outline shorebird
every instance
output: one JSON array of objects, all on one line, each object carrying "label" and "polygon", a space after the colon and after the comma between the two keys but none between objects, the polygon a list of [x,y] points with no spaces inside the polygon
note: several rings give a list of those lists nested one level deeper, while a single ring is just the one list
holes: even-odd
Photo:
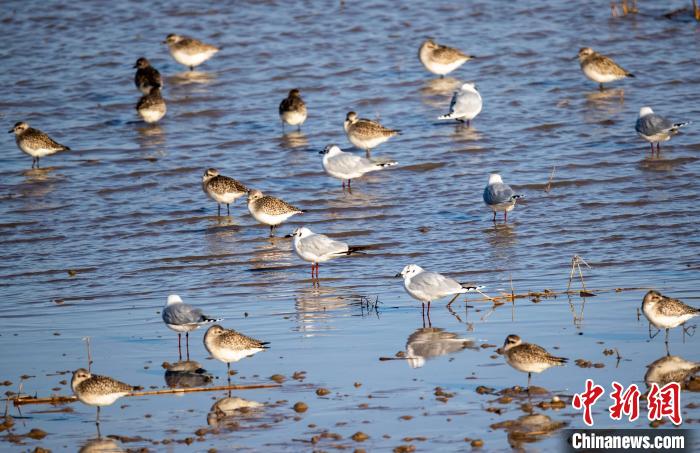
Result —
[{"label": "shorebird", "polygon": [[151,92],[151,88],[162,88],[163,86],[162,78],[158,70],[152,66],[148,59],[141,57],[136,62],[134,66],[137,70],[134,78],[134,82],[138,90],[142,92],[145,95]]},{"label": "shorebird", "polygon": [[268,348],[269,342],[264,342],[251,338],[233,330],[226,329],[218,325],[213,325],[207,331],[204,337],[204,345],[207,350],[214,358],[227,364],[227,375],[230,384],[230,364],[251,356]]},{"label": "shorebird", "polygon": [[202,189],[210,198],[217,202],[217,216],[220,216],[220,203],[225,203],[227,207],[227,215],[230,215],[230,209],[229,205],[239,198],[247,194],[248,190],[246,186],[234,179],[226,176],[220,175],[218,169],[210,168],[204,172],[202,179]]},{"label": "shorebird", "polygon": [[387,167],[397,165],[397,161],[382,161],[372,160],[343,151],[336,145],[328,145],[319,153],[324,155],[323,160],[323,167],[328,175],[342,180],[343,188],[347,179],[348,188],[350,188],[351,180],[360,177],[369,172],[380,170]]},{"label": "shorebird", "polygon": [[700,363],[688,361],[678,356],[668,355],[656,360],[647,366],[647,371],[644,377],[645,382],[649,387],[653,382],[662,387],[671,382],[677,382],[683,387],[687,378],[700,372]]},{"label": "shorebird", "polygon": [[688,122],[673,123],[660,115],[654,113],[650,107],[646,106],[640,109],[639,115],[635,125],[635,129],[640,136],[651,144],[651,151],[653,157],[654,149],[654,143],[656,143],[657,154],[660,154],[660,142],[670,140],[671,136],[677,134],[680,128],[690,123]]},{"label": "shorebird", "polygon": [[78,400],[85,404],[97,407],[96,422],[99,438],[99,425],[100,407],[111,405],[118,399],[136,390],[136,387],[124,383],[107,376],[93,375],[86,369],[81,368],[73,372],[71,383],[71,387]]},{"label": "shorebird", "polygon": [[683,324],[696,316],[700,315],[700,309],[695,308],[688,305],[677,299],[673,299],[662,295],[657,291],[651,290],[643,297],[642,310],[648,321],[658,329],[665,329],[665,343],[668,348],[669,330]]},{"label": "shorebird", "polygon": [[192,306],[183,302],[179,295],[172,294],[168,296],[165,306],[162,311],[162,319],[168,328],[178,333],[178,349],[181,358],[181,333],[186,333],[186,344],[187,360],[189,360],[189,332],[195,330],[204,325],[220,321],[223,319],[216,319],[204,315],[201,309]]},{"label": "shorebird", "polygon": [[337,257],[349,255],[365,249],[367,247],[359,246],[350,246],[344,242],[334,240],[322,234],[313,233],[309,228],[304,227],[300,227],[285,237],[293,237],[293,247],[298,256],[304,260],[312,263],[311,272],[311,278],[314,279],[314,268],[315,270],[315,278],[319,279],[319,263],[327,261]]},{"label": "shorebird", "polygon": [[577,56],[582,71],[587,78],[599,84],[600,91],[604,89],[603,83],[607,83],[629,77],[636,77],[624,69],[607,56],[598,53],[588,47],[580,49]]},{"label": "shorebird", "polygon": [[503,183],[501,176],[498,174],[490,174],[487,185],[484,190],[483,195],[483,199],[485,203],[493,212],[493,221],[496,222],[496,215],[498,211],[504,211],[504,222],[507,222],[507,213],[514,209],[517,200],[524,196],[516,194],[511,188],[511,187]]},{"label": "shorebird", "polygon": [[152,87],[149,93],[141,97],[136,106],[137,112],[146,123],[154,123],[163,118],[167,111],[166,104],[164,99],[161,94],[160,88]]},{"label": "shorebird", "polygon": [[179,63],[186,66],[191,70],[198,66],[209,59],[221,49],[190,37],[174,34],[169,34],[163,43],[168,45],[171,56]]},{"label": "shorebird", "polygon": [[419,50],[419,59],[426,69],[430,72],[437,75],[443,76],[453,71],[471,59],[476,57],[467,55],[457,49],[437,44],[433,40],[429,39],[422,43]]},{"label": "shorebird", "polygon": [[448,305],[452,303],[459,294],[463,294],[480,290],[484,286],[477,286],[469,284],[462,284],[451,278],[447,277],[435,272],[426,271],[416,264],[411,264],[404,267],[402,271],[394,276],[397,277],[403,277],[405,290],[411,297],[422,302],[423,313],[425,310],[425,304],[427,301],[428,315],[429,320],[430,306],[432,301],[438,299],[448,296],[455,296]]},{"label": "shorebird", "polygon": [[482,99],[474,83],[467,82],[463,84],[459,90],[454,92],[451,102],[449,113],[438,117],[439,120],[450,119],[454,119],[460,122],[466,122],[468,127],[471,121],[479,114],[482,109]]},{"label": "shorebird", "polygon": [[553,366],[562,366],[569,360],[566,358],[553,356],[543,348],[535,344],[523,343],[519,336],[511,334],[507,336],[503,348],[503,353],[508,364],[517,370],[528,373],[528,392],[530,387],[531,373],[539,373]]},{"label": "shorebird", "polygon": [[351,143],[358,148],[366,150],[367,158],[371,150],[390,139],[392,137],[399,134],[401,131],[386,128],[378,122],[367,119],[358,118],[357,114],[352,111],[347,113],[346,119],[344,122],[344,128],[348,138]]},{"label": "shorebird", "polygon": [[69,147],[60,144],[53,140],[45,133],[37,129],[31,128],[27,122],[18,122],[7,132],[15,134],[15,140],[19,149],[33,158],[32,164],[32,168],[39,167],[39,158],[47,156],[60,151],[71,151]]},{"label": "shorebird", "polygon": [[248,208],[252,216],[260,223],[270,226],[270,237],[274,236],[274,228],[287,220],[294,215],[304,213],[304,211],[278,198],[265,195],[259,190],[250,190],[248,194]]},{"label": "shorebird", "polygon": [[301,97],[299,89],[296,88],[289,91],[288,97],[281,101],[279,108],[279,115],[282,122],[283,128],[285,123],[292,126],[296,126],[299,131],[307,118],[307,109],[305,103]]}]

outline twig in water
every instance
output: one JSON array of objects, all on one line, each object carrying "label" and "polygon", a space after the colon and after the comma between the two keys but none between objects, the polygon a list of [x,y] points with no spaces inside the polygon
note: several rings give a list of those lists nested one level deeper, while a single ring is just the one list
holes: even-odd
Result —
[{"label": "twig in water", "polygon": [[555,172],[556,168],[554,165],[553,167],[549,177],[545,191],[547,193],[549,193],[551,189],[551,185],[553,181],[553,179]]},{"label": "twig in water", "polygon": [[573,255],[571,263],[571,270],[566,292],[569,292],[574,273],[577,268],[579,274],[584,292],[588,293],[587,289],[586,289],[583,275],[580,264],[582,263],[590,269],[590,267],[584,259],[578,255]]}]

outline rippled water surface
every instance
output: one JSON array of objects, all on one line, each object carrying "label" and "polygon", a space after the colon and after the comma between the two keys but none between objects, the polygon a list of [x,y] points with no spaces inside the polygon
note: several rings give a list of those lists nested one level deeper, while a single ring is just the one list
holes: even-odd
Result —
[{"label": "rippled water surface", "polygon": [[[57,373],[86,365],[85,337],[92,338],[93,370],[148,389],[166,385],[161,363],[177,361],[176,336],[163,325],[159,314],[168,293],[176,293],[240,331],[271,342],[272,349],[234,365],[236,383],[269,383],[273,373],[287,377],[281,388],[240,391],[233,395],[264,404],[262,408],[218,420],[207,415],[226,391],[125,399],[102,411],[102,434],[124,436],[112,441],[117,447],[185,450],[230,449],[303,450],[354,447],[388,451],[399,445],[445,450],[471,449],[468,439],[482,439],[486,450],[507,449],[507,433],[490,425],[524,416],[519,399],[507,404],[475,391],[480,384],[498,390],[526,384],[526,375],[510,368],[495,350],[511,332],[571,359],[583,358],[604,367],[581,369],[573,363],[535,376],[532,383],[564,398],[582,390],[586,376],[607,387],[612,380],[644,387],[645,366],[666,354],[661,334],[649,341],[647,322],[636,312],[645,290],[603,291],[618,288],[654,288],[698,307],[699,236],[695,206],[700,187],[698,24],[681,16],[668,20],[662,14],[689,1],[661,7],[642,2],[640,14],[611,20],[608,2],[574,5],[567,1],[457,2],[437,6],[432,2],[252,2],[204,7],[156,0],[149,2],[76,2],[58,7],[35,1],[4,4],[0,17],[6,37],[2,50],[0,117],[6,129],[24,119],[74,150],[45,158],[37,171],[6,133],[0,161],[0,378],[13,383],[3,389],[41,395],[70,394],[69,375]],[[462,297],[448,312],[443,303],[433,304],[431,330],[395,275],[409,262],[484,286],[489,295],[516,292],[566,289],[572,255],[586,258],[586,287],[599,295],[587,298],[521,299],[495,308],[471,295],[468,310]],[[353,182],[352,194],[322,172],[320,150],[331,142],[351,151],[341,123],[349,109],[403,131],[373,153],[399,161],[399,165]],[[216,219],[216,205],[201,192],[201,173],[209,166],[309,211],[281,227],[275,240],[249,214],[241,199],[232,206],[232,216]],[[94,409],[77,403],[65,407],[29,406],[13,410],[15,435],[40,427],[48,436],[19,445],[0,434],[0,449],[28,449],[38,445],[70,451],[95,442]],[[352,243],[375,246],[369,253],[321,264],[319,287],[309,279],[310,266],[296,257],[284,235],[300,224]],[[166,117],[155,127],[138,122],[132,64],[144,55],[165,75]],[[672,119],[696,121],[663,146],[660,158],[649,158],[649,145],[634,134],[634,121],[643,104]],[[435,79],[418,63],[417,48],[427,35],[478,56],[444,79]],[[573,57],[585,45],[609,55],[638,77],[613,84],[603,93],[582,75]],[[189,34],[222,47],[222,51],[192,74],[174,62],[161,42],[171,32]],[[494,225],[480,198],[489,173],[495,171],[526,197],[505,223]],[[446,111],[453,88],[465,80],[476,81],[485,105],[471,129],[434,119]],[[292,87],[299,87],[311,113],[301,132],[282,133],[276,107]],[[198,330],[191,336],[192,358],[225,384],[225,364],[208,359]],[[673,330],[670,352],[700,362],[697,339]],[[683,392],[683,415],[690,428],[700,419],[697,394]],[[556,421],[582,427],[580,415],[568,407],[560,411],[535,409]],[[594,409],[598,426],[647,426],[648,420],[611,425],[604,403]],[[438,329],[472,341],[455,348],[434,341]],[[427,360],[378,360],[408,349]],[[545,450],[558,444],[555,435],[525,447]],[[370,436],[361,444],[349,438],[359,430]],[[602,354],[605,348],[618,348],[622,360]],[[291,407],[302,400],[309,410],[299,415]],[[316,396],[319,386],[331,390],[329,396]],[[306,379],[291,379],[296,371],[305,371]],[[533,396],[533,405],[552,396]],[[544,190],[555,166],[550,192]],[[366,301],[379,304],[368,312]]]}]

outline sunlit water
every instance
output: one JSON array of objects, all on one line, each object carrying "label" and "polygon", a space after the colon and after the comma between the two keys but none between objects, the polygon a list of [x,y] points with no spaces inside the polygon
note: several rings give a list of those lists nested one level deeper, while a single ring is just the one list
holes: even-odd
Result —
[{"label": "sunlit water", "polygon": [[[607,4],[573,5],[568,2],[475,2],[434,7],[433,3],[273,2],[200,7],[159,2],[80,2],[59,8],[33,2],[5,4],[0,15],[6,37],[2,50],[0,117],[6,128],[23,119],[75,150],[42,159],[42,169],[29,171],[30,161],[6,134],[0,166],[0,314],[0,381],[8,380],[28,394],[70,394],[69,376],[56,373],[86,365],[85,336],[92,338],[93,370],[148,389],[165,385],[162,361],[177,361],[176,336],[161,323],[160,310],[169,292],[226,319],[223,324],[272,343],[271,350],[235,364],[237,384],[267,382],[274,373],[288,377],[282,388],[241,391],[234,395],[265,404],[261,410],[230,417],[200,439],[194,432],[208,426],[209,409],[225,392],[123,399],[102,411],[102,433],[132,437],[114,442],[121,448],[165,448],[158,442],[195,439],[189,449],[312,449],[311,438],[326,429],[343,439],[322,438],[315,447],[357,446],[386,450],[408,443],[423,449],[460,450],[471,448],[464,438],[483,439],[487,450],[508,448],[506,432],[488,426],[524,415],[518,404],[495,404],[496,396],[476,394],[479,384],[498,389],[526,384],[527,376],[508,367],[495,350],[511,332],[571,359],[583,358],[606,366],[581,370],[574,363],[534,376],[533,383],[563,396],[582,391],[586,376],[609,388],[611,380],[643,386],[646,365],[666,354],[661,334],[649,343],[647,321],[636,316],[644,291],[602,292],[592,298],[521,299],[493,310],[484,302],[454,303],[454,315],[437,302],[431,312],[432,326],[474,341],[473,347],[419,362],[377,360],[407,349],[412,334],[423,327],[420,309],[393,276],[409,262],[486,286],[487,293],[517,292],[566,289],[572,255],[583,255],[586,287],[593,290],[652,287],[696,306],[699,269],[696,200],[699,189],[697,22],[663,19],[664,9],[643,4],[641,14],[612,20]],[[322,171],[319,151],[330,142],[351,150],[341,125],[348,109],[404,131],[373,153],[398,160],[400,165],[355,181],[350,195]],[[216,219],[216,205],[201,192],[200,177],[209,166],[309,211],[283,226],[272,241],[239,200],[229,218]],[[48,406],[24,406],[13,433],[41,427],[49,436],[20,446],[3,441],[2,448],[74,450],[95,437],[94,408],[72,403],[72,412],[47,412]],[[377,246],[370,253],[322,264],[320,288],[312,285],[309,265],[298,260],[284,235],[300,224],[355,244]],[[138,123],[132,64],[144,55],[166,76],[167,116],[156,127]],[[662,147],[661,159],[649,159],[649,146],[634,134],[634,120],[643,104],[676,120],[697,121]],[[445,79],[433,79],[417,61],[417,46],[428,35],[478,56]],[[583,77],[573,57],[585,45],[612,56],[638,78],[615,83],[604,93]],[[194,73],[184,72],[160,42],[170,32],[192,34],[223,49]],[[482,187],[493,170],[527,197],[503,224],[494,225],[481,200]],[[447,111],[451,92],[463,79],[477,82],[485,107],[470,129],[434,119]],[[276,106],[292,87],[299,87],[311,113],[301,132],[282,133]],[[199,330],[191,336],[192,356],[223,384],[226,365],[207,359]],[[672,331],[671,353],[700,361],[696,339]],[[611,425],[604,402],[595,407],[596,426],[644,427],[648,420]],[[568,409],[540,411],[556,420],[582,427],[580,414]],[[527,448],[551,449],[558,441],[552,436]],[[688,427],[698,421],[697,408],[682,411]],[[455,395],[447,403],[436,400],[437,386]],[[306,401],[310,410],[298,416],[291,408],[296,401]],[[370,435],[362,445],[349,438],[358,430]],[[618,348],[623,360],[602,354],[605,348]],[[367,312],[363,300],[379,301],[378,309]],[[550,192],[544,191],[552,166],[556,168]],[[700,400],[685,391],[682,405]],[[304,382],[291,379],[293,372],[304,370]],[[325,398],[314,393],[321,386],[332,390]]]}]

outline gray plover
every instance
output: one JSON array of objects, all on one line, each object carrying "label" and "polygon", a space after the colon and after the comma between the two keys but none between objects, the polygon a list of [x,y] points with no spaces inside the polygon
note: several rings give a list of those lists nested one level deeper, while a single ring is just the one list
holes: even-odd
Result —
[{"label": "gray plover", "polygon": [[311,274],[311,278],[314,279],[314,268],[315,270],[315,278],[318,279],[319,264],[338,257],[353,254],[367,248],[363,247],[350,246],[346,243],[332,239],[325,235],[312,232],[309,228],[304,227],[300,227],[285,237],[293,237],[293,246],[297,255],[304,260],[312,263]]},{"label": "gray plover", "polygon": [[146,123],[154,123],[163,118],[167,111],[166,104],[159,88],[152,87],[149,93],[141,97],[136,106],[137,112]]},{"label": "gray plover", "polygon": [[389,129],[383,126],[378,122],[367,119],[359,118],[355,112],[352,111],[347,113],[344,123],[344,128],[350,142],[355,146],[366,151],[368,157],[371,150],[390,139],[392,137],[399,134],[399,130]]},{"label": "gray plover", "polygon": [[608,83],[628,77],[636,77],[621,67],[610,58],[604,55],[598,53],[588,47],[579,49],[578,58],[580,65],[582,71],[587,78],[598,83],[601,90],[604,89],[603,83]]},{"label": "gray plover", "polygon": [[74,371],[71,381],[71,387],[78,400],[85,404],[97,407],[96,422],[99,431],[99,423],[100,407],[111,405],[118,399],[136,390],[136,388],[107,376],[95,375],[83,368]]},{"label": "gray plover", "polygon": [[645,383],[649,386],[654,383],[662,387],[671,382],[676,382],[684,386],[687,378],[700,372],[700,363],[688,361],[678,356],[668,355],[656,360],[647,366],[647,371],[644,377]]},{"label": "gray plover", "polygon": [[397,165],[397,161],[383,161],[373,160],[342,151],[337,145],[328,145],[319,153],[324,155],[322,163],[323,167],[327,174],[341,180],[344,188],[346,180],[349,188],[352,179],[358,178],[369,172],[380,170],[387,167]]},{"label": "gray plover", "polygon": [[482,99],[474,83],[466,82],[461,86],[460,90],[454,92],[449,109],[449,113],[438,117],[439,120],[450,119],[454,119],[460,122],[466,122],[468,127],[471,121],[482,111]]},{"label": "gray plover", "polygon": [[138,90],[142,92],[145,95],[151,92],[151,88],[162,88],[163,86],[162,78],[158,70],[152,66],[148,59],[141,57],[136,62],[134,66],[137,70],[134,77],[134,82]]},{"label": "gray plover", "polygon": [[428,71],[437,75],[443,76],[453,71],[458,68],[466,62],[476,57],[465,54],[459,50],[451,47],[440,45],[429,38],[420,45],[418,56],[421,62]]},{"label": "gray plover", "polygon": [[186,36],[174,34],[169,34],[164,41],[168,46],[171,56],[179,63],[186,66],[191,70],[198,66],[209,59],[220,50],[216,46],[210,45],[196,39]]},{"label": "gray plover", "polygon": [[283,130],[285,123],[292,126],[296,126],[299,131],[307,118],[307,108],[305,103],[301,97],[299,89],[296,88],[289,91],[288,97],[281,101],[279,108],[279,115],[283,125]]},{"label": "gray plover", "polygon": [[500,211],[504,212],[504,221],[507,221],[507,213],[515,208],[516,203],[522,196],[515,193],[508,185],[503,183],[501,176],[498,174],[490,174],[487,185],[484,190],[483,195],[484,202],[493,212],[493,221],[496,222],[496,214]]},{"label": "gray plover", "polygon": [[459,294],[464,294],[479,290],[484,287],[470,284],[462,284],[451,278],[447,277],[435,272],[427,271],[415,264],[411,264],[405,266],[401,272],[395,275],[396,278],[402,277],[404,281],[404,288],[409,295],[422,303],[423,311],[425,311],[426,302],[429,316],[431,302],[436,299],[440,299],[447,296],[454,296],[450,303],[451,304]]},{"label": "gray plover", "polygon": [[503,353],[508,364],[517,370],[528,373],[528,391],[530,387],[531,373],[540,373],[553,366],[562,366],[569,360],[566,358],[553,356],[540,346],[535,344],[523,343],[519,336],[511,334],[506,338],[503,348]]},{"label": "gray plover", "polygon": [[651,151],[653,156],[654,150],[654,143],[656,143],[657,154],[660,154],[660,142],[670,140],[671,136],[677,134],[680,128],[688,124],[688,122],[673,123],[665,118],[657,114],[649,107],[645,106],[640,109],[639,115],[635,125],[635,129],[640,137],[651,143]]},{"label": "gray plover", "polygon": [[274,235],[274,228],[281,224],[294,215],[303,213],[304,211],[280,199],[271,196],[265,195],[259,190],[250,190],[248,194],[248,208],[250,213],[257,221],[270,227],[270,236]]},{"label": "gray plover", "polygon": [[210,168],[204,172],[202,179],[202,189],[210,198],[217,202],[218,211],[217,216],[220,216],[221,202],[227,205],[227,215],[230,215],[230,209],[229,204],[248,193],[248,188],[237,180],[226,176],[220,175],[218,169]]},{"label": "gray plover", "polygon": [[658,329],[665,329],[665,342],[668,346],[669,329],[674,328],[681,325],[700,314],[700,309],[695,308],[688,305],[679,300],[664,296],[655,290],[651,290],[643,297],[642,310],[648,321]]},{"label": "gray plover", "polygon": [[179,295],[172,294],[168,296],[165,306],[162,311],[162,319],[168,328],[178,333],[178,348],[181,358],[181,333],[186,333],[186,344],[187,360],[189,360],[189,332],[197,329],[204,325],[221,321],[222,319],[217,319],[204,315],[201,309],[192,306],[184,303]]},{"label": "gray plover", "polygon": [[249,337],[231,329],[226,329],[219,325],[213,325],[207,331],[204,337],[204,345],[207,350],[214,358],[227,364],[227,374],[230,383],[230,364],[251,356],[268,348],[269,342],[263,342]]},{"label": "gray plover", "polygon": [[39,158],[47,156],[60,151],[70,151],[69,147],[60,144],[53,140],[45,133],[37,129],[31,128],[27,122],[18,122],[7,132],[15,134],[15,140],[19,149],[33,158],[32,163],[32,169],[35,165],[39,168]]}]

